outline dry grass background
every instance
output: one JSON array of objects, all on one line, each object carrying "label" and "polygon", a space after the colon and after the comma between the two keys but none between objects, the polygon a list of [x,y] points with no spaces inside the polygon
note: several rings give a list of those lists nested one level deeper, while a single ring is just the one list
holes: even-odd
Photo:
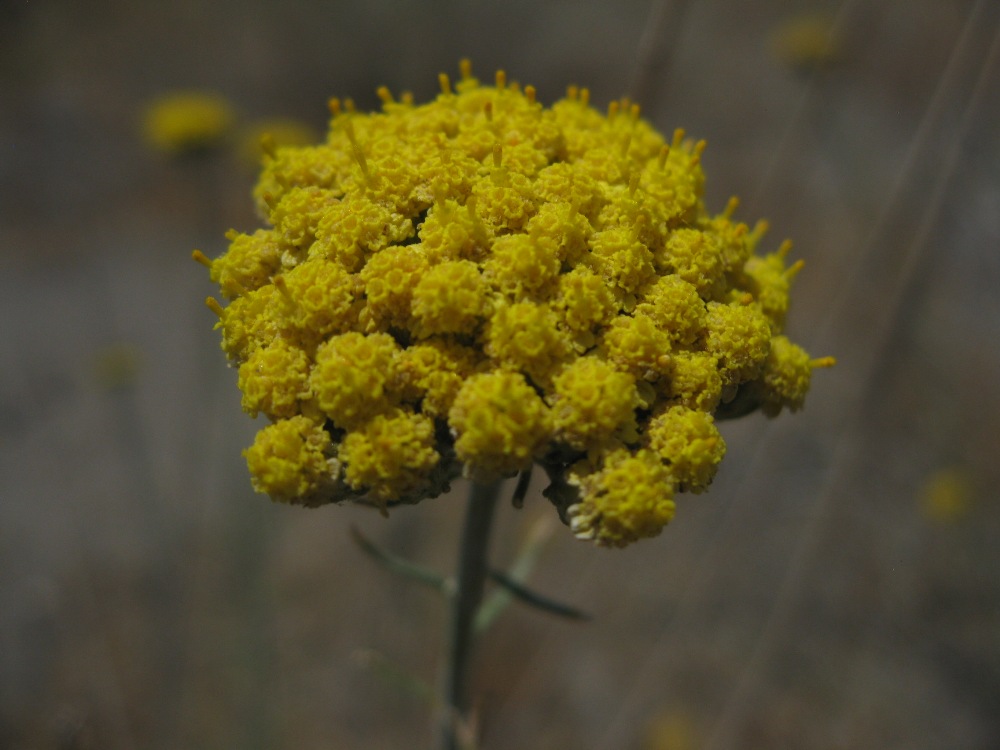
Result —
[{"label": "dry grass background", "polygon": [[[142,103],[173,87],[210,87],[231,98],[245,118],[292,115],[323,128],[326,97],[339,94],[373,107],[378,83],[431,97],[438,73],[468,54],[485,78],[500,65],[550,103],[571,83],[588,84],[598,105],[624,93],[649,48],[644,114],[666,132],[679,125],[707,141],[708,202],[718,211],[733,192],[744,197],[741,218],[770,217],[773,244],[790,235],[807,266],[795,288],[790,332],[816,355],[837,354],[840,365],[818,374],[806,412],[770,423],[758,416],[724,426],[730,453],[711,493],[682,500],[676,522],[659,538],[620,552],[593,549],[558,528],[533,578],[534,586],[591,611],[594,621],[577,625],[512,607],[479,649],[476,678],[485,749],[992,748],[1000,746],[1000,463],[1000,49],[1000,5],[991,0],[691,0],[674,24],[654,25],[659,0],[586,1],[152,2],[0,2],[0,709],[0,746],[14,748],[424,748],[432,742],[426,707],[357,665],[356,649],[370,646],[425,679],[434,680],[445,616],[440,601],[375,567],[347,539],[353,523],[384,546],[449,571],[456,542],[460,497],[444,497],[382,519],[356,508],[294,509],[273,506],[250,491],[240,452],[253,436],[201,299],[212,290],[189,250],[223,251],[225,228],[255,228],[248,193],[254,176],[229,156],[174,163],[146,150],[136,133]],[[796,72],[772,53],[771,35],[789,19],[814,10],[835,18],[837,60],[818,74]],[[508,562],[531,524],[552,512],[536,495],[520,513],[504,509],[493,557]],[[929,482],[947,475],[965,507],[944,517],[925,511]]]}]

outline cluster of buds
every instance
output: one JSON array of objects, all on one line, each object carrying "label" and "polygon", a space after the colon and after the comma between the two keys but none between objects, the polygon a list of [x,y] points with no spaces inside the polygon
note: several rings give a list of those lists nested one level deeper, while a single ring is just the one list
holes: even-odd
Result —
[{"label": "cluster of buds", "polygon": [[440,75],[440,95],[422,106],[380,88],[381,112],[360,114],[351,101],[332,100],[328,139],[316,146],[270,148],[254,196],[268,228],[246,234],[230,231],[228,252],[213,261],[196,251],[229,304],[207,300],[219,318],[223,349],[238,370],[245,411],[269,419],[246,454],[254,487],[276,500],[312,506],[351,499],[385,508],[440,495],[458,475],[487,482],[541,465],[553,480],[547,494],[577,536],[614,547],[657,534],[673,516],[676,493],[704,491],[726,451],[714,419],[760,409],[770,416],[802,407],[813,369],[833,360],[812,358],[782,334],[791,282],[802,262],[786,266],[787,242],[768,256],[754,253],[767,227],[736,222],[734,199],[720,215],[710,215],[703,204],[702,142],[690,142],[679,129],[668,143],[627,100],[612,102],[604,114],[590,106],[588,90],[573,88],[549,109],[537,101],[534,87],[509,82],[501,70],[492,86],[480,85],[464,62],[459,82]]}]

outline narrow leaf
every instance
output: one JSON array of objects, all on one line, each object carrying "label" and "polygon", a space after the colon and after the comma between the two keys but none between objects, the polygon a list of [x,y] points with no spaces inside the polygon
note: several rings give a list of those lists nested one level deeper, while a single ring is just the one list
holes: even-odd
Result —
[{"label": "narrow leaf", "polygon": [[355,526],[351,526],[350,531],[352,539],[359,547],[363,551],[384,567],[392,572],[397,573],[449,596],[453,594],[454,585],[451,580],[432,570],[416,564],[388,552],[379,547],[360,532]]},{"label": "narrow leaf", "polygon": [[508,591],[517,599],[529,605],[556,615],[577,620],[590,620],[590,615],[576,608],[557,602],[529,589],[500,571],[492,570],[489,573],[491,579]]}]

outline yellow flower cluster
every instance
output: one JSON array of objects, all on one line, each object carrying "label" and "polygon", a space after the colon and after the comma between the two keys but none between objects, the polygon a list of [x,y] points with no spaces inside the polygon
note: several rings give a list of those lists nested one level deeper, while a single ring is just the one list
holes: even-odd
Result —
[{"label": "yellow flower cluster", "polygon": [[702,149],[678,131],[667,143],[627,100],[612,103],[605,115],[590,107],[588,91],[574,88],[550,109],[540,105],[531,86],[520,87],[498,72],[494,86],[479,85],[465,62],[456,86],[442,73],[438,98],[421,106],[381,88],[382,112],[362,115],[350,102],[331,101],[330,135],[316,147],[277,147],[268,155],[255,195],[268,228],[248,234],[229,232],[230,250],[214,261],[195,251],[230,304],[208,301],[218,316],[224,350],[238,369],[245,410],[271,419],[246,454],[254,487],[278,500],[309,505],[353,499],[381,507],[436,496],[458,475],[489,481],[541,464],[553,480],[547,494],[577,536],[614,547],[657,534],[673,516],[675,494],[705,490],[726,450],[713,419],[762,408],[769,415],[802,407],[812,370],[833,360],[813,360],[782,334],[791,280],[802,264],[784,265],[788,246],[761,258],[753,253],[765,230],[734,221],[735,200],[719,215],[709,215],[703,203]]},{"label": "yellow flower cluster", "polygon": [[143,114],[143,133],[148,143],[155,149],[171,153],[180,153],[207,148],[217,143],[229,133],[235,121],[234,111],[228,101],[220,95],[211,92],[189,91],[180,91],[161,97],[148,105]]}]

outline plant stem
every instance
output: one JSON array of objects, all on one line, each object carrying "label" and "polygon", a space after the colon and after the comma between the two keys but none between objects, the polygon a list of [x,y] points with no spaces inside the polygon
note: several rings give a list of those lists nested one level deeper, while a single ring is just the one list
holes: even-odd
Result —
[{"label": "plant stem", "polygon": [[469,706],[467,691],[467,666],[473,638],[473,623],[482,598],[484,584],[488,571],[488,546],[494,511],[502,482],[483,484],[476,483],[471,486],[458,560],[456,589],[452,605],[452,620],[448,646],[448,658],[445,689],[446,713],[443,719],[443,750],[458,750],[461,746],[458,736],[459,724],[466,716]]}]

